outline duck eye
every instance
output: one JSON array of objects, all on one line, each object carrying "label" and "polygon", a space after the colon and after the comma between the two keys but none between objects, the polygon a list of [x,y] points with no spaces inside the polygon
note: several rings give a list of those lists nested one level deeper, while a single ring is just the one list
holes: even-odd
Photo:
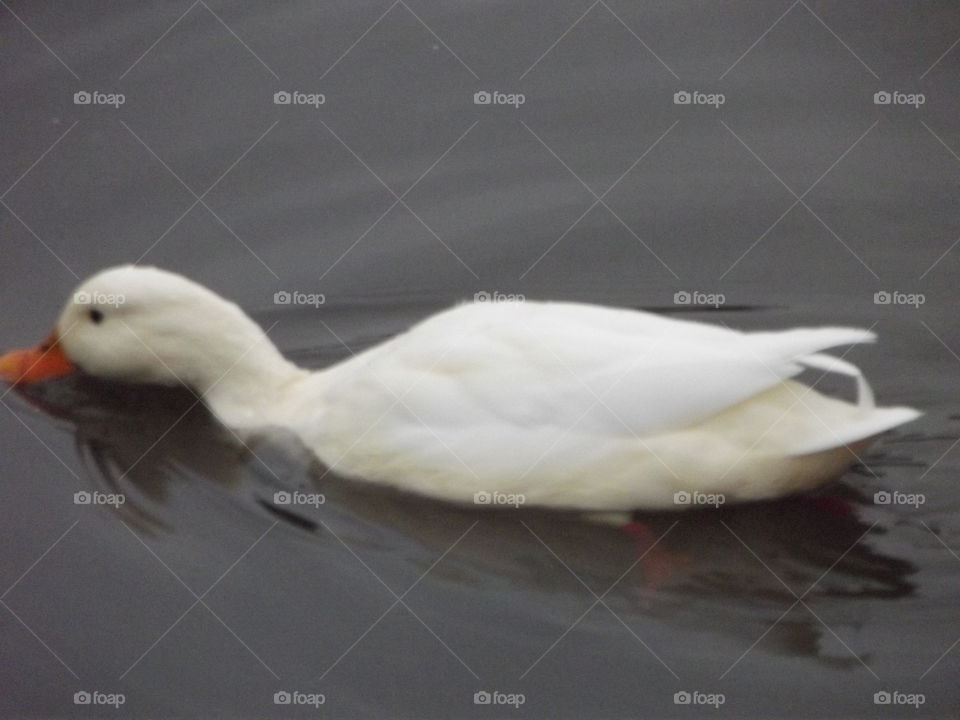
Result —
[{"label": "duck eye", "polygon": [[103,312],[98,309],[94,308],[89,311],[89,316],[92,322],[96,324],[100,324],[103,320],[104,316]]}]

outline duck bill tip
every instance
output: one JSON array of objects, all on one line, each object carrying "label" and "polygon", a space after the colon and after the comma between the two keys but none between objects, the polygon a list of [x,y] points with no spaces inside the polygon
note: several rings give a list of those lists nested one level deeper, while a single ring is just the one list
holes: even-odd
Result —
[{"label": "duck bill tip", "polygon": [[13,350],[0,356],[0,381],[13,385],[30,384],[71,374],[76,368],[64,352],[55,333],[45,341],[33,347]]}]

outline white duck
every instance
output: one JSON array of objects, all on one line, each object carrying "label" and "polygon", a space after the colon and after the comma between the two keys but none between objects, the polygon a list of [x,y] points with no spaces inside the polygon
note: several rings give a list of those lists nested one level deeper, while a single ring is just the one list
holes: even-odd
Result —
[{"label": "white duck", "polygon": [[[239,432],[272,425],[291,429],[328,466],[342,475],[460,503],[517,495],[529,505],[597,512],[691,507],[677,502],[677,493],[722,494],[727,502],[770,498],[818,486],[846,469],[877,434],[918,417],[918,411],[905,407],[876,408],[868,385],[853,365],[818,352],[832,346],[869,342],[875,336],[866,330],[832,327],[749,333],[637,311],[570,303],[516,302],[462,304],[427,319],[404,333],[332,367],[312,373],[286,360],[258,326],[236,305],[180,275],[150,267],[122,266],[101,272],[82,284],[64,309],[49,340],[37,347],[0,356],[0,378],[15,383],[33,382],[79,370],[104,378],[139,383],[184,384],[196,392],[223,423]],[[807,366],[857,377],[858,404],[829,398],[791,379]],[[114,305],[76,300],[112,298],[123,301]]]}]

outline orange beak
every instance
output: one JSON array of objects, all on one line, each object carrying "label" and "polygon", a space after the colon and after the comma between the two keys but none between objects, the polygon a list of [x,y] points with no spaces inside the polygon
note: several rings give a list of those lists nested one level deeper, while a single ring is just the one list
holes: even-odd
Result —
[{"label": "orange beak", "polygon": [[60,345],[57,333],[53,332],[48,338],[35,347],[12,351],[0,356],[0,380],[13,384],[28,384],[62,376],[73,372],[76,368],[63,351]]}]

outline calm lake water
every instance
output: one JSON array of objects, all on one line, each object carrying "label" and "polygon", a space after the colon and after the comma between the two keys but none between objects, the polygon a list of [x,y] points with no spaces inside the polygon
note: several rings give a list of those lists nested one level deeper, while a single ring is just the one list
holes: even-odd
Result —
[{"label": "calm lake water", "polygon": [[[498,2],[50,3],[13,1],[0,6],[0,230],[3,246],[0,348],[42,338],[78,280],[112,263],[142,262],[182,272],[242,304],[291,358],[316,369],[336,362],[455,302],[509,294],[637,307],[751,330],[823,323],[871,327],[881,339],[845,356],[865,369],[881,403],[918,406],[926,415],[880,440],[849,473],[815,495],[716,511],[642,516],[649,538],[538,511],[460,509],[358,486],[326,473],[287,438],[267,435],[245,449],[184,392],[126,388],[79,378],[3,395],[0,411],[0,537],[6,550],[0,581],[0,715],[6,717],[685,718],[951,717],[958,712],[960,658],[960,449],[960,328],[956,321],[960,164],[960,9],[951,2]],[[324,493],[324,504],[277,509],[275,492]],[[120,507],[76,504],[81,492],[124,495]],[[277,304],[276,293],[323,294],[324,304]],[[849,396],[850,384],[828,376],[817,387]]]}]

